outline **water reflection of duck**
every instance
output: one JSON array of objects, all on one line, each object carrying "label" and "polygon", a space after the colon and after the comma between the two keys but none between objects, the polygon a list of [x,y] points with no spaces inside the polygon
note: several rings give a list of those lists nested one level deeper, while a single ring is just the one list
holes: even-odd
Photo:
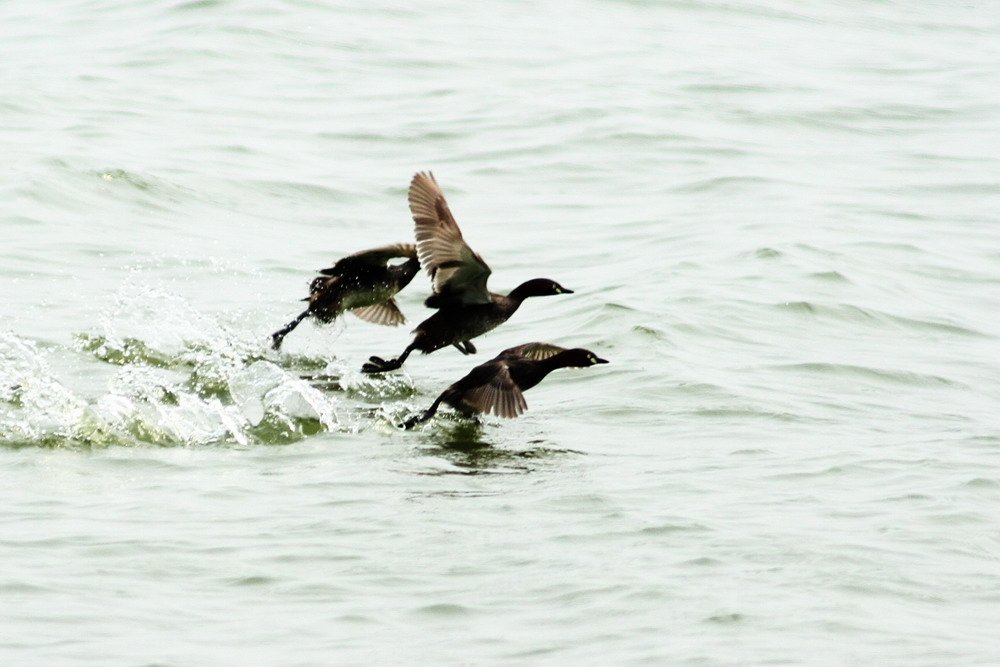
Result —
[{"label": "water reflection of duck", "polygon": [[[279,349],[285,336],[307,317],[312,317],[327,324],[347,310],[362,319],[376,324],[394,326],[404,322],[405,318],[393,297],[410,282],[419,269],[416,246],[412,244],[396,244],[358,252],[338,260],[333,267],[321,270],[310,286],[311,295],[304,300],[309,302],[308,308],[272,336],[274,350]],[[405,262],[393,265],[388,262],[395,258],[406,258]]]},{"label": "water reflection of duck", "polygon": [[465,414],[493,413],[500,417],[515,418],[528,408],[522,392],[538,384],[553,370],[566,367],[584,367],[610,362],[583,348],[566,349],[549,343],[534,342],[507,349],[491,360],[476,367],[467,375],[447,388],[426,411],[402,424],[402,428],[409,428],[432,417],[443,402]]},{"label": "water reflection of duck", "polygon": [[414,221],[418,255],[421,263],[431,276],[433,293],[424,304],[438,311],[415,328],[415,338],[396,359],[388,360],[373,355],[361,370],[366,373],[379,373],[399,368],[414,349],[427,354],[452,344],[464,354],[476,353],[476,349],[470,340],[495,328],[510,318],[526,298],[573,292],[552,280],[539,278],[525,282],[506,295],[489,292],[486,283],[492,271],[479,254],[473,251],[465,241],[442,192],[431,173],[415,174],[410,186],[408,198]]}]

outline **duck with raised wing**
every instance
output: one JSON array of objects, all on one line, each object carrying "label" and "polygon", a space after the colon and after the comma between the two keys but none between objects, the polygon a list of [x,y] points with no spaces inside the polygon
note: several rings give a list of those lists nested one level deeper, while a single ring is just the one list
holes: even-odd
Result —
[{"label": "duck with raised wing", "polygon": [[[380,325],[395,326],[404,322],[405,318],[393,297],[409,283],[419,270],[417,251],[415,244],[395,244],[358,252],[340,259],[333,267],[321,270],[310,286],[310,296],[303,300],[309,302],[308,308],[272,336],[274,350],[279,349],[285,336],[308,316],[324,323],[331,322],[342,313],[348,310],[361,319]],[[405,262],[390,264],[391,259],[406,258]]]},{"label": "duck with raised wing", "polygon": [[400,426],[407,429],[432,417],[443,402],[467,416],[492,413],[505,418],[516,418],[528,408],[522,392],[535,386],[554,370],[567,367],[585,367],[609,362],[588,350],[580,348],[567,349],[547,343],[533,342],[504,350],[493,359],[476,367],[467,375],[447,388],[422,415],[411,418]]},{"label": "duck with raised wing", "polygon": [[527,281],[506,295],[489,292],[486,283],[492,271],[479,254],[466,243],[441,190],[431,173],[420,172],[413,177],[409,190],[408,200],[415,224],[416,247],[420,262],[431,276],[433,292],[425,301],[426,306],[437,309],[436,313],[418,325],[413,340],[396,359],[388,360],[373,355],[361,370],[365,373],[379,373],[399,368],[414,349],[428,354],[451,344],[465,354],[473,354],[477,350],[470,340],[495,328],[510,318],[526,298],[540,296],[573,293],[552,280],[540,278]]}]

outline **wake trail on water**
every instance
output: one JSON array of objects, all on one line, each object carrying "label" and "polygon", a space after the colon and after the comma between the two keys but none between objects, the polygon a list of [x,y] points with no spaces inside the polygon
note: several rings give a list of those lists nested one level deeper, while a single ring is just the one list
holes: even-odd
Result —
[{"label": "wake trail on water", "polygon": [[[11,447],[37,446],[78,448],[144,444],[164,446],[284,444],[327,431],[356,431],[364,427],[366,417],[345,405],[344,398],[357,397],[380,403],[386,396],[412,394],[407,377],[393,378],[374,387],[359,373],[351,373],[336,360],[270,353],[266,340],[252,332],[223,324],[218,318],[198,312],[183,297],[147,285],[130,283],[121,288],[113,306],[101,315],[98,331],[75,334],[72,346],[45,345],[8,331],[0,333],[0,445]],[[71,358],[66,369],[59,367],[67,355]],[[75,386],[81,376],[87,376],[83,387]]]}]

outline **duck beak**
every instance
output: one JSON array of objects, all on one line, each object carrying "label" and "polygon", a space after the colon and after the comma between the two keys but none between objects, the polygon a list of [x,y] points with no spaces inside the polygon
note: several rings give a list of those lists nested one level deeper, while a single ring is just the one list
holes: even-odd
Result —
[{"label": "duck beak", "polygon": [[562,288],[562,293],[566,294],[570,294],[574,293],[574,291],[566,288]]},{"label": "duck beak", "polygon": [[596,358],[595,363],[600,364],[605,364],[609,363],[609,361],[605,359],[601,358]]}]

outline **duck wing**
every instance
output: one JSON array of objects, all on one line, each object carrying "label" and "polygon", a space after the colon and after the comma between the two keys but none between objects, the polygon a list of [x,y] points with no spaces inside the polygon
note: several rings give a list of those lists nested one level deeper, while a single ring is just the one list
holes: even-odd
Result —
[{"label": "duck wing", "polygon": [[371,323],[387,326],[396,326],[405,322],[405,317],[399,308],[397,303],[393,297],[387,301],[382,303],[352,309],[350,312],[361,319]]},{"label": "duck wing", "polygon": [[518,357],[531,360],[541,360],[546,359],[566,350],[566,348],[551,344],[542,342],[532,342],[503,350],[495,359],[501,359],[507,357]]},{"label": "duck wing", "polygon": [[493,303],[486,285],[491,271],[480,255],[473,251],[464,240],[445,198],[431,172],[420,172],[415,175],[409,188],[408,201],[415,224],[416,246],[419,260],[431,277],[433,289],[444,301],[467,305]]},{"label": "duck wing", "polygon": [[417,247],[413,244],[399,243],[361,251],[352,254],[338,260],[333,267],[321,270],[320,274],[333,276],[342,275],[346,271],[363,266],[385,266],[390,259],[397,258],[412,258],[417,257]]},{"label": "duck wing", "polygon": [[527,404],[523,394],[512,378],[506,363],[500,363],[495,371],[492,364],[485,365],[492,371],[488,374],[488,378],[484,383],[467,390],[462,395],[463,400],[481,412],[487,414],[492,413],[505,418],[515,418],[524,412],[527,408]]}]

